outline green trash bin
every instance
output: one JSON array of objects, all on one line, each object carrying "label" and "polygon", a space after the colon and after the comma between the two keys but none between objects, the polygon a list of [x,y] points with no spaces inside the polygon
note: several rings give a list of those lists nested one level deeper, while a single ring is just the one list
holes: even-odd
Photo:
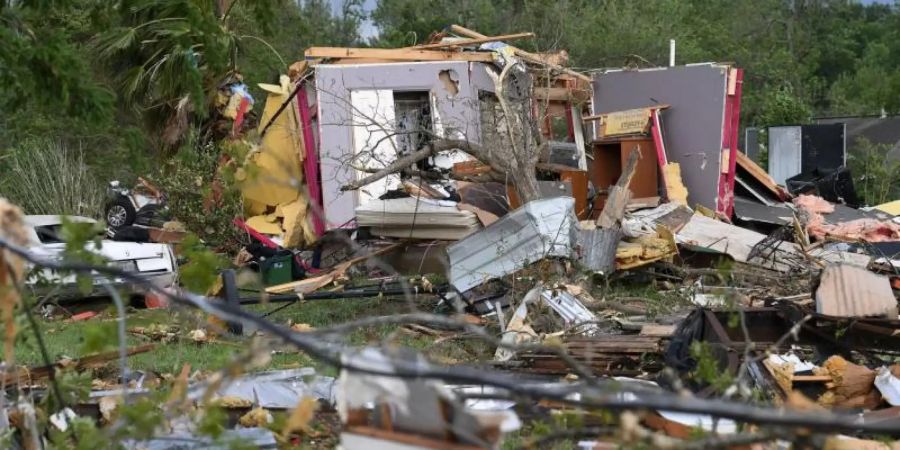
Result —
[{"label": "green trash bin", "polygon": [[286,283],[293,280],[292,273],[293,259],[293,255],[288,252],[267,258],[260,262],[260,270],[264,284],[269,286]]}]

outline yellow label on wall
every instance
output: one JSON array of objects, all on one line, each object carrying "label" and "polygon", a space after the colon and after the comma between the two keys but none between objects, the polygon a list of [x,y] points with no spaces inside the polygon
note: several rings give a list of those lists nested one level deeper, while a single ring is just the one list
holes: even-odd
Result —
[{"label": "yellow label on wall", "polygon": [[604,136],[610,136],[642,133],[646,130],[651,114],[651,109],[635,109],[624,111],[616,112],[609,114],[604,117]]}]

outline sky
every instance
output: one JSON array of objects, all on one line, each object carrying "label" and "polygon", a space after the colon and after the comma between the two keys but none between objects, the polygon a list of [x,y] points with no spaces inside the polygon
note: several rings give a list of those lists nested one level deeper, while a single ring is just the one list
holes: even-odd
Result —
[{"label": "sky", "polygon": [[[360,34],[362,38],[367,39],[375,36],[378,34],[378,30],[371,21],[368,19],[362,23],[360,27]],[[366,14],[370,13],[376,8],[378,0],[363,0],[363,10]],[[331,3],[332,11],[336,13],[340,12],[344,0],[329,0]]]}]

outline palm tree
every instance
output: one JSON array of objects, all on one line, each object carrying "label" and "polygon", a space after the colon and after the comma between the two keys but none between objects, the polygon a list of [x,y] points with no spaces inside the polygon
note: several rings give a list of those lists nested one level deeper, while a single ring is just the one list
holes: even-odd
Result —
[{"label": "palm tree", "polygon": [[[95,37],[94,44],[99,56],[113,68],[122,98],[125,104],[140,111],[147,121],[150,128],[157,131],[163,144],[170,148],[178,144],[186,135],[191,117],[202,119],[208,117],[212,98],[219,86],[235,73],[235,62],[239,48],[239,36],[227,26],[229,14],[239,0],[228,2],[224,0],[120,0],[115,3],[120,25]],[[278,0],[254,0],[254,8],[272,7]]]}]

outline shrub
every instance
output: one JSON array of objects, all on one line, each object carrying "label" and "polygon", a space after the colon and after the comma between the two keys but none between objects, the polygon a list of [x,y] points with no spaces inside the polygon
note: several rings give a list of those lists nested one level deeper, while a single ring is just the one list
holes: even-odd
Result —
[{"label": "shrub", "polygon": [[27,214],[54,214],[99,217],[105,197],[103,184],[95,177],[90,168],[85,162],[81,149],[73,150],[58,142],[47,140],[26,141],[0,158],[0,195],[21,206]]},{"label": "shrub", "polygon": [[[187,229],[193,232],[205,242],[220,251],[235,252],[242,246],[243,233],[232,224],[233,218],[242,215],[242,204],[240,195],[233,185],[232,178],[227,170],[219,167],[220,157],[220,149],[213,144],[202,146],[195,144],[195,140],[192,136],[187,143],[161,167],[160,173],[152,180],[169,196],[168,205],[173,218],[183,223]],[[212,200],[216,197],[220,198],[218,202]]]},{"label": "shrub", "polygon": [[889,145],[873,143],[865,138],[859,138],[848,158],[848,165],[854,178],[855,189],[865,204],[872,206],[900,198],[900,161],[888,159],[888,154],[891,149]]}]

